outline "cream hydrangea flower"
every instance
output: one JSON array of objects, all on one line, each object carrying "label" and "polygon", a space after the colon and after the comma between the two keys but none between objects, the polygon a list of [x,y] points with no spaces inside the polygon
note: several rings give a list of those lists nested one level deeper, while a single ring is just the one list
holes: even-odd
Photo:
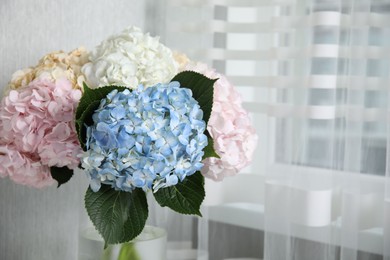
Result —
[{"label": "cream hydrangea flower", "polygon": [[82,84],[85,80],[83,75],[81,73],[81,68],[88,60],[88,53],[84,47],[80,47],[68,53],[62,51],[52,52],[43,57],[36,66],[16,71],[13,75],[5,91],[8,92],[13,89],[17,89],[21,87],[26,86],[32,81],[37,78],[44,79],[52,79],[53,81],[59,79],[68,79],[72,84],[73,88],[82,89]]},{"label": "cream hydrangea flower", "polygon": [[178,65],[178,70],[180,71],[184,71],[186,67],[191,61],[186,55],[186,54],[176,51],[174,51],[173,54],[173,56]]},{"label": "cream hydrangea flower", "polygon": [[166,83],[170,81],[177,72],[177,64],[170,49],[160,43],[158,37],[152,37],[148,34],[142,33],[141,29],[134,27],[130,27],[119,34],[111,37],[101,43],[90,55],[90,62],[84,65],[82,69],[89,87],[94,88],[109,85],[117,85],[136,88],[140,83],[147,87],[152,86],[158,83]]}]

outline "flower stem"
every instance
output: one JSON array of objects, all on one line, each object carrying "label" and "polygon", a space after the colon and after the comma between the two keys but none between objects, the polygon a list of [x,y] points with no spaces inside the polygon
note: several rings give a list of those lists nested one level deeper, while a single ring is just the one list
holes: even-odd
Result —
[{"label": "flower stem", "polygon": [[134,244],[134,243],[129,242],[131,243],[124,243],[122,244],[118,259],[119,260],[142,260],[138,253]]}]

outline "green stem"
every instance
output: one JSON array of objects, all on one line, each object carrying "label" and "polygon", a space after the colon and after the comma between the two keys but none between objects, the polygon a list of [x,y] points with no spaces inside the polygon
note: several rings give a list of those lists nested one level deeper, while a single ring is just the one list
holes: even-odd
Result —
[{"label": "green stem", "polygon": [[112,251],[112,247],[108,247],[104,249],[103,253],[102,260],[111,260]]},{"label": "green stem", "polygon": [[124,243],[122,244],[118,259],[119,260],[142,260],[138,253],[134,244],[135,243],[128,242],[130,243]]}]

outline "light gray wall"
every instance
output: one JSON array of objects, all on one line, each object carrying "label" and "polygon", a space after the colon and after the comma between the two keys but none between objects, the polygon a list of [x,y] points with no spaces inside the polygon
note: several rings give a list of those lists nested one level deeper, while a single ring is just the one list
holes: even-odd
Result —
[{"label": "light gray wall", "polygon": [[[133,0],[0,0],[0,88],[4,87],[15,70],[36,64],[39,58],[49,52],[61,49],[68,51],[82,45],[91,48],[111,34],[120,31],[131,24],[144,27],[145,19],[145,1]],[[0,259],[9,260],[71,260],[76,259],[79,227],[79,220],[84,218],[79,214],[83,201],[83,195],[87,185],[85,176],[79,175],[58,190],[54,187],[38,190],[14,184],[9,179],[0,179]]]}]

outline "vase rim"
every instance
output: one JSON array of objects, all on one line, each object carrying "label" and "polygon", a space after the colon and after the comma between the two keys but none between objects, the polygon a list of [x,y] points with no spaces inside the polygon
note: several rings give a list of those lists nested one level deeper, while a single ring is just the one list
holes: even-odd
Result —
[{"label": "vase rim", "polygon": [[[142,232],[137,237],[130,241],[125,243],[135,242],[139,243],[157,239],[159,239],[163,238],[167,236],[167,233],[165,229],[158,227],[149,225],[145,225],[145,226]],[[90,240],[102,242],[103,244],[104,240],[103,239],[94,226],[89,226],[81,230],[80,235],[85,238]],[[152,236],[147,236],[147,234],[151,234],[153,232]],[[146,231],[147,233],[146,235],[145,233]]]}]

